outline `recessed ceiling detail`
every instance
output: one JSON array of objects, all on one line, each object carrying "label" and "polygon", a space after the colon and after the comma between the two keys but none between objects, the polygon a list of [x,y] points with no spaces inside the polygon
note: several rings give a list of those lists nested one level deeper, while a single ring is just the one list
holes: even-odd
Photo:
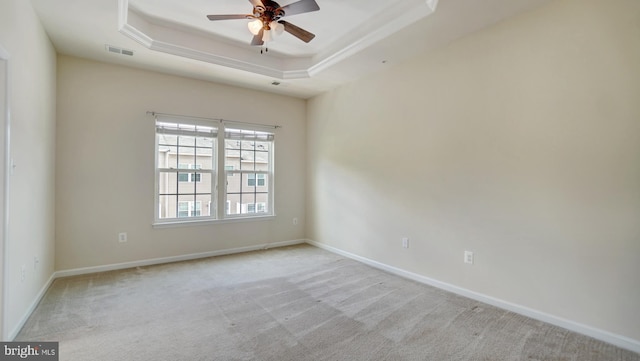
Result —
[{"label": "recessed ceiling detail", "polygon": [[[296,79],[309,78],[357,53],[409,25],[435,12],[438,0],[391,0],[382,2],[352,1],[348,4],[365,6],[370,13],[372,4],[378,4],[373,16],[357,17],[359,10],[356,5],[351,13],[343,14],[338,21],[332,21],[332,6],[338,4],[344,13],[345,1],[317,0],[321,10],[310,15],[306,14],[290,17],[297,25],[314,28],[316,35],[312,45],[304,43],[296,44],[297,39],[288,43],[283,34],[275,43],[269,43],[269,52],[264,56],[245,40],[249,34],[245,21],[237,20],[240,26],[230,25],[225,28],[211,25],[205,14],[229,12],[242,14],[252,7],[250,2],[237,1],[233,4],[222,4],[220,9],[216,9],[217,2],[208,1],[207,10],[200,14],[188,12],[188,6],[183,12],[161,13],[154,11],[154,4],[167,2],[169,0],[118,0],[118,28],[120,32],[149,49],[280,79]],[[281,0],[280,4],[285,5],[296,0],[287,1]],[[313,22],[314,26],[307,26],[304,22]],[[177,3],[183,5],[187,1]]]}]

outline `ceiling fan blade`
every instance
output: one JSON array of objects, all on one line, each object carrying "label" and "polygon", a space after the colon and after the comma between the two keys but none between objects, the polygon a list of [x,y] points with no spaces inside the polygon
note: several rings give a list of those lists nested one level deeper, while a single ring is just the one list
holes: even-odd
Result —
[{"label": "ceiling fan blade", "polygon": [[264,31],[264,29],[261,29],[258,34],[254,36],[252,40],[251,45],[256,46],[260,46],[264,44],[264,41],[262,40]]},{"label": "ceiling fan blade", "polygon": [[297,26],[285,21],[282,20],[278,22],[284,25],[284,30],[303,41],[307,43],[311,41],[315,36],[315,34],[309,32]]},{"label": "ceiling fan blade", "polygon": [[232,14],[234,15],[207,15],[207,18],[212,21],[221,20],[243,19],[251,18],[250,17],[250,15],[236,14]]},{"label": "ceiling fan blade", "polygon": [[315,11],[320,9],[318,5],[315,0],[301,0],[284,6],[280,8],[285,14],[285,16],[288,16]]},{"label": "ceiling fan blade", "polygon": [[261,0],[249,0],[253,6],[254,8],[259,5],[264,6]]}]

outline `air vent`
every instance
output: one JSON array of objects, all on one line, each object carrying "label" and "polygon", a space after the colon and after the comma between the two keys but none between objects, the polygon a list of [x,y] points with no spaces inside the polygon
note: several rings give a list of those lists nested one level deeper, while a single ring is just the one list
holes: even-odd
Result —
[{"label": "air vent", "polygon": [[277,86],[281,84],[281,83],[277,81],[274,81],[270,84],[276,86]]},{"label": "air vent", "polygon": [[133,56],[134,54],[135,53],[131,50],[128,50],[105,44],[105,47],[106,51],[113,53],[125,55],[129,56]]}]

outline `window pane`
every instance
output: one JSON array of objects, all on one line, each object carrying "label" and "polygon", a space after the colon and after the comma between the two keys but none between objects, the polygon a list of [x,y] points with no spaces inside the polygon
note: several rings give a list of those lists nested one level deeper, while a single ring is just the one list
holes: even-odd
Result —
[{"label": "window pane", "polygon": [[180,195],[176,198],[178,199],[177,206],[177,217],[179,218],[194,217],[196,213],[195,214],[195,210],[194,195]]},{"label": "window pane", "polygon": [[177,189],[179,194],[194,194],[196,190],[196,185],[197,183],[193,181],[194,177],[194,173],[180,173],[178,176],[180,180],[180,178],[184,178],[187,180],[185,181],[179,181]]},{"label": "window pane", "polygon": [[178,173],[174,171],[172,172],[160,172],[158,181],[159,189],[159,194],[163,195],[164,194],[176,194],[178,189],[177,179],[178,177]]},{"label": "window pane", "polygon": [[241,213],[244,214],[251,213],[255,213],[255,195],[250,193],[248,194],[244,194],[243,192],[241,199],[242,204],[241,207]]},{"label": "window pane", "polygon": [[211,187],[212,177],[211,173],[195,173],[194,176],[197,182],[196,189],[196,193],[200,194],[201,193],[205,193],[210,194],[211,192]]},{"label": "window pane", "polygon": [[213,209],[212,208],[213,204],[211,195],[197,195],[196,197],[196,201],[199,202],[201,208],[199,209],[201,214],[199,215],[202,216],[210,216],[214,215]]},{"label": "window pane", "polygon": [[209,147],[210,148],[196,148],[196,153],[197,155],[195,160],[196,164],[200,165],[200,169],[210,170],[213,169],[213,161],[214,157],[213,148]]},{"label": "window pane", "polygon": [[158,219],[171,218],[176,218],[176,196],[159,196],[158,215]]},{"label": "window pane", "polygon": [[172,169],[177,169],[177,146],[166,146],[158,145],[157,159],[157,163],[159,168]]},{"label": "window pane", "polygon": [[226,204],[227,202],[228,207],[226,215],[235,215],[240,213],[240,194],[228,194]]},{"label": "window pane", "polygon": [[243,187],[242,191],[245,192],[249,192],[253,193],[255,190],[256,178],[256,174],[254,173],[243,173]]},{"label": "window pane", "polygon": [[255,195],[256,203],[261,204],[263,204],[265,208],[265,210],[268,209],[268,193],[256,193]]},{"label": "window pane", "polygon": [[227,186],[226,184],[227,189],[227,193],[237,193],[241,192],[241,183],[242,175],[240,174],[235,174],[227,173]]},{"label": "window pane", "polygon": [[190,136],[179,136],[178,139],[178,145],[181,147],[185,146],[194,147],[196,143],[195,140],[196,137]]},{"label": "window pane", "polygon": [[269,142],[256,142],[255,145],[256,143],[255,147],[256,151],[261,152],[259,151],[269,152],[271,148],[271,143]]},{"label": "window pane", "polygon": [[[254,157],[256,164],[268,165],[268,164],[270,160],[269,156],[269,152],[263,151],[258,151],[254,152]],[[257,168],[257,170],[266,170],[266,166],[261,167],[263,168]],[[256,166],[259,167],[261,166]]]},{"label": "window pane", "polygon": [[242,170],[255,170],[254,157],[254,152],[252,151],[243,151],[245,150],[241,151],[241,156],[240,165]]},{"label": "window pane", "polygon": [[177,137],[176,135],[166,134],[159,134],[157,135],[158,139],[158,144],[162,146],[173,146],[177,145]]},{"label": "window pane", "polygon": [[232,140],[225,140],[225,166],[231,166],[235,169],[240,169],[240,141]]},{"label": "window pane", "polygon": [[178,213],[177,217],[180,218],[189,217],[189,202],[187,201],[180,201],[179,203],[178,201],[177,215]]}]

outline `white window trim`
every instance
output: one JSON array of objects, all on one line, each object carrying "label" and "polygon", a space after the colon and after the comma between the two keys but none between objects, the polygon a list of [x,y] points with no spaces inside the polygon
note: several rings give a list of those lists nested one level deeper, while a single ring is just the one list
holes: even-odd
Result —
[{"label": "white window trim", "polygon": [[[253,126],[240,122],[238,126],[235,122],[221,121],[217,124],[199,119],[186,121],[185,117],[177,117],[169,120],[169,122],[217,127],[217,136],[214,149],[214,155],[213,166],[211,171],[212,177],[211,201],[216,207],[210,210],[210,216],[175,218],[160,218],[158,213],[160,208],[159,195],[159,172],[170,170],[157,167],[158,158],[158,138],[155,132],[155,179],[155,207],[153,228],[158,228],[201,225],[221,223],[232,223],[248,221],[265,221],[275,219],[276,215],[275,208],[275,177],[274,173],[275,165],[275,141],[271,140],[271,150],[269,154],[269,161],[270,167],[269,171],[251,171],[251,173],[265,174],[268,181],[268,203],[270,207],[266,212],[226,215],[227,189],[226,176],[227,172],[224,168],[225,160],[225,123],[230,123],[229,128],[260,131],[274,133],[273,130],[278,127],[261,126],[257,125]],[[232,172],[241,174],[241,171],[235,170]]]}]

